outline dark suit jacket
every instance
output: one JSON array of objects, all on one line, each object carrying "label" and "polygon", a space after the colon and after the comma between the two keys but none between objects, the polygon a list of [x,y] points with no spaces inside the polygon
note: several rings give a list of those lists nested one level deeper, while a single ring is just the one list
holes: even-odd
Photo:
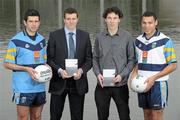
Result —
[{"label": "dark suit jacket", "polygon": [[[49,88],[49,92],[52,93],[61,95],[65,88],[66,84],[66,80],[62,79],[62,77],[59,77],[58,73],[58,69],[60,68],[65,69],[65,59],[69,58],[68,57],[68,50],[65,33],[64,28],[61,29],[50,33],[47,50],[47,62],[52,68],[53,72],[53,76],[50,82]],[[83,73],[80,79],[78,80],[76,80],[76,84],[77,90],[80,95],[82,95],[88,92],[88,89],[87,72],[91,69],[92,65],[92,49],[89,35],[88,33],[78,29],[76,31],[76,50],[75,59],[78,59],[78,68],[82,68],[83,72]]]}]

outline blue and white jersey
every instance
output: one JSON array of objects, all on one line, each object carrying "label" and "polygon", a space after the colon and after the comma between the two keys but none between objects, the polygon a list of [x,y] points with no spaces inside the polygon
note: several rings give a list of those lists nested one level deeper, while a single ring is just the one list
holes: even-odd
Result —
[{"label": "blue and white jersey", "polygon": [[[177,61],[173,43],[172,40],[162,33],[157,30],[156,30],[155,34],[150,39],[146,39],[146,38],[145,34],[143,34],[138,37],[137,38],[135,42],[136,51],[138,63],[138,74],[148,77],[152,76],[163,70],[167,65]],[[160,78],[155,81],[165,81],[169,79],[169,75],[167,75],[165,76]]]},{"label": "blue and white jersey", "polygon": [[[8,45],[7,52],[6,51],[4,62],[12,63],[15,64],[23,66],[28,66],[34,68],[39,65],[42,64],[46,63],[47,58],[46,49],[46,42],[43,36],[42,36],[38,33],[36,33],[36,37],[35,40],[33,40],[29,37],[25,31],[23,31],[18,33],[10,40],[10,41]],[[13,92],[26,93],[32,93],[45,91],[45,84],[43,83],[39,83],[33,80],[28,73],[29,72],[23,71],[13,71],[12,82],[12,84]]]}]

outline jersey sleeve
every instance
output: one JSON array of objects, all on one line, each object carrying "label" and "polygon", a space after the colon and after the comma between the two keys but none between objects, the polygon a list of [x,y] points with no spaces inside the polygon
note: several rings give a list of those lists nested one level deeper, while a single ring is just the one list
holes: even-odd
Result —
[{"label": "jersey sleeve", "polygon": [[8,45],[5,56],[4,57],[4,62],[12,63],[15,64],[16,62],[15,57],[16,59],[17,52],[17,48],[15,44],[11,41],[8,43]]},{"label": "jersey sleeve", "polygon": [[174,62],[177,62],[175,51],[173,42],[171,41],[173,40],[169,40],[165,45],[164,49],[164,53],[166,60],[167,63],[170,64]]}]

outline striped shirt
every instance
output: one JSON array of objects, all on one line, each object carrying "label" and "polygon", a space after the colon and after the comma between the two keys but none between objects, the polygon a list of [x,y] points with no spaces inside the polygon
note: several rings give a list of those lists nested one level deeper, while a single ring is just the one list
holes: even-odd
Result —
[{"label": "striped shirt", "polygon": [[[38,32],[36,35],[35,40],[33,40],[29,37],[25,31],[24,31],[17,33],[9,42],[6,54],[5,55],[4,62],[15,64],[23,66],[28,66],[34,68],[39,65],[42,64],[46,63],[47,56],[46,53],[46,42],[43,36],[41,36]],[[33,80],[29,74],[25,71],[15,71],[14,69],[13,73],[12,84],[13,92],[28,93],[41,92],[45,91],[45,84],[41,84]]]},{"label": "striped shirt", "polygon": [[[136,52],[138,64],[138,74],[148,77],[149,77],[156,74],[164,69],[167,65],[177,61],[173,43],[171,39],[162,33],[160,31],[156,30],[155,34],[149,39],[146,38],[145,34],[143,34],[138,37],[137,38],[135,42]],[[157,81],[164,81],[169,79],[169,75],[167,75],[163,77],[156,80]]]}]

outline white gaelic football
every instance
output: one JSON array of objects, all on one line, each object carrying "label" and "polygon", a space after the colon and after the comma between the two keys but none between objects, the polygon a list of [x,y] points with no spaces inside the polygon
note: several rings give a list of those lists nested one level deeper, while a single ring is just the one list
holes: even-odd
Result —
[{"label": "white gaelic football", "polygon": [[52,76],[52,72],[50,68],[45,65],[40,65],[36,67],[35,70],[37,73],[36,72],[36,77],[38,82],[46,82],[50,80]]},{"label": "white gaelic football", "polygon": [[147,80],[147,77],[141,76],[139,75],[137,76],[132,80],[131,85],[132,90],[136,92],[140,93],[144,92],[145,89],[147,85],[148,84],[144,82]]}]

